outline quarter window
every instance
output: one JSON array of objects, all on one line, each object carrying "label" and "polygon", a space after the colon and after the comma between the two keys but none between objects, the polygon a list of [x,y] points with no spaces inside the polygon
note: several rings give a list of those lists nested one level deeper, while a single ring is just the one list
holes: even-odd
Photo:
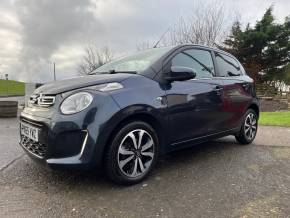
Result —
[{"label": "quarter window", "polygon": [[224,77],[237,76],[241,75],[241,70],[237,61],[234,59],[226,55],[220,54],[221,53],[216,53],[216,59],[219,71],[220,76]]},{"label": "quarter window", "polygon": [[210,52],[205,50],[195,49],[189,49],[191,50],[186,50],[181,52],[175,56],[172,60],[172,66],[180,66],[192,68],[196,73],[196,78],[210,78],[214,76],[214,67],[212,58]]}]

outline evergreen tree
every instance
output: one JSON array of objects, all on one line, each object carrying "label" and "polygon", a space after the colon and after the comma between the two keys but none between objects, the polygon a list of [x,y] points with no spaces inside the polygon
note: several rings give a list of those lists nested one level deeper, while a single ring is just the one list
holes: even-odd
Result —
[{"label": "evergreen tree", "polygon": [[224,41],[224,45],[221,48],[231,53],[237,57],[245,67],[248,73],[258,82],[278,80],[282,80],[287,78],[290,72],[287,69],[290,62],[290,20],[288,16],[283,24],[276,24],[272,13],[273,9],[271,6],[266,11],[261,20],[257,22],[253,28],[248,24],[244,31],[241,29],[241,25],[238,21],[233,24],[230,36]]}]

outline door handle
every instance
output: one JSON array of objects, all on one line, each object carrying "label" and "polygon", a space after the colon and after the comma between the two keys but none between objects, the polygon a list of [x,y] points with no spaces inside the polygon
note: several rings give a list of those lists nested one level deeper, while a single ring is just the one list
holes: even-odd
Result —
[{"label": "door handle", "polygon": [[214,89],[214,91],[219,92],[224,88],[221,86],[216,86]]},{"label": "door handle", "polygon": [[221,95],[221,90],[222,92],[223,87],[218,85],[218,86],[215,87],[214,90],[215,91],[217,95]]},{"label": "door handle", "polygon": [[244,83],[241,85],[245,88],[248,88],[249,86],[249,84],[248,83]]}]

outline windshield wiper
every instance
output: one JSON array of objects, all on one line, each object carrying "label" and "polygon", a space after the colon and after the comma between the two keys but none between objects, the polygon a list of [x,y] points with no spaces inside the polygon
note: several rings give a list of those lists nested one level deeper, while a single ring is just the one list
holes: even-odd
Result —
[{"label": "windshield wiper", "polygon": [[137,74],[137,71],[117,71],[114,69],[111,70],[107,73],[111,74],[122,73],[134,74]]},{"label": "windshield wiper", "polygon": [[94,72],[94,71],[88,74],[88,75],[103,74],[109,74],[124,73],[133,74],[137,74],[137,71],[117,71],[113,69],[112,70],[101,72]]}]

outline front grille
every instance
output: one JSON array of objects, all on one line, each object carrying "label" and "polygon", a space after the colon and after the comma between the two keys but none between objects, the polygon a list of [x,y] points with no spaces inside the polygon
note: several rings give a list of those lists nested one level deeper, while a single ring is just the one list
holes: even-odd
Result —
[{"label": "front grille", "polygon": [[45,143],[36,142],[23,135],[21,135],[21,142],[20,140],[21,145],[27,149],[29,151],[35,155],[40,158],[43,158],[45,156],[47,149],[47,145],[43,144]]}]

